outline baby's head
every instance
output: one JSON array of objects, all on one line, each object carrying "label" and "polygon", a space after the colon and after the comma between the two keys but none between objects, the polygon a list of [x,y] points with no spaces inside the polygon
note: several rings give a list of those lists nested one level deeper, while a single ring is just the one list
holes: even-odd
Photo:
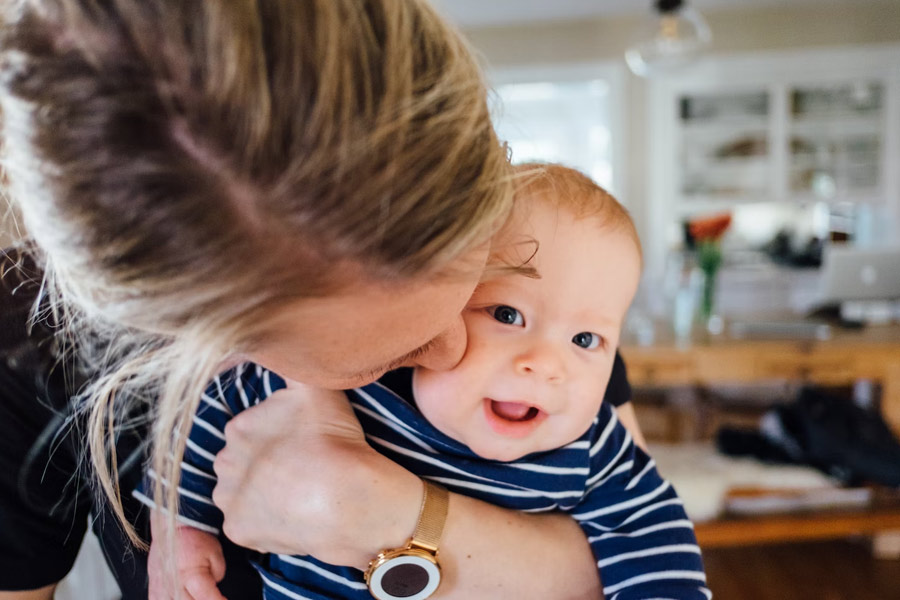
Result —
[{"label": "baby's head", "polygon": [[489,277],[478,286],[464,313],[468,337],[468,351],[453,370],[441,372],[418,369],[413,382],[417,404],[427,419],[442,432],[463,443],[484,458],[508,461],[533,453],[561,447],[579,438],[590,426],[599,409],[609,379],[624,317],[638,286],[642,260],[638,235],[626,210],[608,193],[577,171],[556,165],[524,165],[518,169],[520,178],[513,215],[492,241],[493,264],[514,266],[503,275]]}]

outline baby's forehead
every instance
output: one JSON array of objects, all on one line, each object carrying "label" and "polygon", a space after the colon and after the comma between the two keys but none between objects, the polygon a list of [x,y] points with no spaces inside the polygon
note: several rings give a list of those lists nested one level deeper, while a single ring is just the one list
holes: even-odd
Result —
[{"label": "baby's forehead", "polygon": [[586,210],[582,207],[541,194],[519,197],[509,217],[492,239],[492,252],[507,251],[511,248],[521,249],[522,246],[534,245],[540,242],[541,237],[553,237],[555,242],[565,242],[565,235],[575,229],[588,236],[605,237],[627,228],[626,223],[608,211],[594,210]]},{"label": "baby's forehead", "polygon": [[[568,246],[575,249],[566,253],[567,261],[579,261],[579,252],[586,240],[602,240],[616,245],[618,254],[634,251],[640,259],[641,252],[639,244],[635,243],[629,232],[595,216],[580,218],[564,213],[548,214],[545,210],[542,214],[523,214],[494,237],[481,282],[485,283],[514,276],[536,279],[542,278],[541,271],[548,269],[555,273],[563,268],[557,261],[561,247]],[[593,251],[583,254],[584,262],[596,263],[598,258]],[[535,219],[543,220],[539,224]]]}]

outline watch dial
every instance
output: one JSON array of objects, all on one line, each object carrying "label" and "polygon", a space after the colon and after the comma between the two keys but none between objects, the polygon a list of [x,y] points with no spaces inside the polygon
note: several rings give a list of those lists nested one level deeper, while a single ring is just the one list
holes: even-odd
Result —
[{"label": "watch dial", "polygon": [[420,592],[428,585],[429,579],[429,574],[424,568],[416,564],[407,563],[391,567],[385,573],[381,581],[381,588],[392,596],[399,598],[404,598],[416,595]]}]

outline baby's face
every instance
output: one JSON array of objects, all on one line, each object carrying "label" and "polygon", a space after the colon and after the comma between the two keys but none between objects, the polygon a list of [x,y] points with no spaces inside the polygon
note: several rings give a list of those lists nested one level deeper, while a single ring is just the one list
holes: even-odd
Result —
[{"label": "baby's face", "polygon": [[626,233],[603,227],[593,218],[577,220],[566,212],[536,201],[520,201],[512,220],[501,233],[503,247],[521,262],[534,252],[534,244],[520,243],[535,239],[540,247],[530,263],[540,273],[540,279],[514,273],[480,284],[464,312],[469,344],[462,361],[451,371],[416,370],[413,388],[418,406],[428,420],[442,432],[459,441],[484,458],[509,462],[530,453],[559,448],[577,439],[587,430],[599,409],[610,376],[622,322],[636,290],[640,272],[640,258],[634,242]]}]

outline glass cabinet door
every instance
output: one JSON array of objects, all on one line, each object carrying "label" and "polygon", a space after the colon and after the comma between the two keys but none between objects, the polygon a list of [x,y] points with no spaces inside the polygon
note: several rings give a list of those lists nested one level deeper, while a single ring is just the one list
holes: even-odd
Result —
[{"label": "glass cabinet door", "polygon": [[680,154],[681,194],[687,200],[711,198],[742,200],[755,200],[769,195],[772,173],[769,92],[764,89],[746,91],[729,91],[701,94],[682,95],[679,99],[681,141]]},{"label": "glass cabinet door", "polygon": [[880,194],[883,174],[882,155],[885,131],[885,87],[882,81],[855,81],[829,85],[792,86],[789,95],[788,136],[788,180],[791,193],[800,197],[807,195],[823,199],[840,198],[859,199]]}]

